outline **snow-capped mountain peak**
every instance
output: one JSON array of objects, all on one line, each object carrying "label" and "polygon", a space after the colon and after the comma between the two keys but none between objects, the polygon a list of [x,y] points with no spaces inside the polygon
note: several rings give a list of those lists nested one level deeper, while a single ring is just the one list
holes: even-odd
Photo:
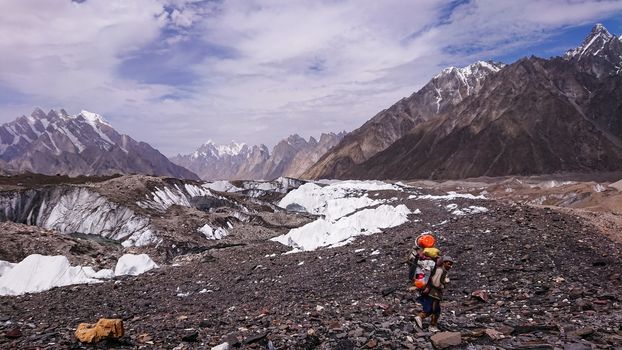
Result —
[{"label": "snow-capped mountain peak", "polygon": [[607,37],[611,38],[613,35],[606,29],[602,23],[597,23],[593,28],[591,34],[592,35],[604,35]]},{"label": "snow-capped mountain peak", "polygon": [[319,142],[315,138],[311,138],[307,141],[296,133],[280,141],[273,147],[272,152],[263,144],[250,147],[246,144],[233,142],[227,145],[216,145],[211,140],[203,144],[195,151],[188,155],[179,155],[171,159],[174,162],[193,170],[205,180],[244,179],[272,179],[282,176],[298,177],[313,163],[317,161],[326,151],[337,144],[343,137],[344,133],[336,134],[323,134]]},{"label": "snow-capped mountain peak", "polygon": [[608,76],[617,75],[622,69],[622,43],[617,36],[612,35],[602,24],[596,24],[579,47],[566,52],[564,59],[571,62],[579,67],[583,71],[599,78]]},{"label": "snow-capped mountain peak", "polygon": [[506,65],[502,63],[489,62],[483,61],[478,61],[465,67],[453,67],[453,66],[443,69],[440,73],[435,76],[435,78],[441,78],[445,76],[454,74],[458,76],[463,79],[467,79],[473,76],[484,75],[487,73],[493,72],[493,73],[497,72]]},{"label": "snow-capped mountain peak", "polygon": [[225,157],[236,157],[242,155],[248,156],[246,155],[250,151],[248,146],[244,143],[238,143],[234,141],[230,143],[225,145],[217,144],[210,139],[201,146],[194,152],[189,156],[193,159],[197,159],[214,158],[219,159]]},{"label": "snow-capped mountain peak", "polygon": [[602,24],[598,23],[593,28],[589,35],[584,40],[580,46],[574,49],[567,51],[564,57],[567,59],[571,59],[575,57],[581,58],[587,55],[595,56],[602,52],[610,41],[615,38]]},{"label": "snow-capped mountain peak", "polygon": [[216,147],[219,156],[221,157],[225,155],[234,156],[240,154],[246,145],[245,143],[237,143],[233,141],[227,145],[220,145]]},{"label": "snow-capped mountain peak", "polygon": [[95,145],[101,149],[108,150],[115,144],[101,128],[102,124],[111,127],[100,115],[84,111],[76,115],[68,115],[63,109],[59,112],[51,110],[47,114],[37,107],[29,117],[24,116],[0,126],[0,157],[10,160],[14,156],[21,153],[35,142],[54,154],[58,155],[64,152],[81,153],[90,145]]},{"label": "snow-capped mountain peak", "polygon": [[451,67],[445,68],[430,81],[422,90],[424,94],[429,93],[431,99],[435,100],[436,109],[435,113],[439,113],[447,103],[454,105],[468,96],[478,92],[481,87],[484,80],[490,75],[499,72],[506,64],[493,62],[478,61],[470,65],[461,68]]},{"label": "snow-capped mountain peak", "polygon": [[97,124],[97,123],[106,125],[111,127],[111,124],[100,115],[95,113],[84,110],[82,110],[78,115],[74,116],[76,118],[81,115],[89,124],[93,125]]},{"label": "snow-capped mountain peak", "polygon": [[30,171],[45,174],[92,175],[123,173],[136,173],[157,174],[190,178],[197,178],[195,174],[173,164],[163,155],[145,143],[136,142],[131,137],[117,133],[102,116],[88,111],[82,111],[75,115],[70,115],[64,110],[44,112],[38,107],[29,117],[23,116],[13,121],[0,125],[0,161],[5,163],[9,171]]}]

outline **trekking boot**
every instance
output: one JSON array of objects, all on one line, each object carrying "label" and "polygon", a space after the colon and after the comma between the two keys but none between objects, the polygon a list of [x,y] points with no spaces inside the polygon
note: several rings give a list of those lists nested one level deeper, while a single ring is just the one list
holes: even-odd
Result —
[{"label": "trekking boot", "polygon": [[421,317],[417,315],[416,317],[415,315],[415,322],[416,326],[420,329],[424,329],[423,328],[422,318]]}]

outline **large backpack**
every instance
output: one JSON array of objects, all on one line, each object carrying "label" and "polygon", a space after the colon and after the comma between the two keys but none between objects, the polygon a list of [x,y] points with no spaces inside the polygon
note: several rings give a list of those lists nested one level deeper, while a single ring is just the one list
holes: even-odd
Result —
[{"label": "large backpack", "polygon": [[423,289],[430,276],[430,273],[434,266],[434,261],[432,260],[420,259],[419,252],[425,249],[435,247],[436,239],[429,231],[420,235],[416,239],[416,244],[417,248],[411,252],[408,259],[409,269],[408,277],[413,286],[417,287],[419,289]]},{"label": "large backpack", "polygon": [[412,285],[418,289],[422,290],[426,287],[433,272],[435,268],[436,264],[434,260],[428,260],[420,259],[416,265],[414,278],[412,280]]}]

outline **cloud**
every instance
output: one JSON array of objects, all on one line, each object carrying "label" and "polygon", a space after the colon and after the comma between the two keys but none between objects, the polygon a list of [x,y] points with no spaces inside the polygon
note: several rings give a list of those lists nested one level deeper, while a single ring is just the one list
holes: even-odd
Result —
[{"label": "cloud", "polygon": [[522,1],[376,0],[234,0],[212,1],[168,0],[88,0],[83,2],[22,0],[5,4],[0,17],[0,79],[0,120],[7,121],[38,106],[49,108],[63,107],[72,113],[85,108],[103,114],[121,131],[148,142],[167,154],[188,153],[209,138],[219,142],[238,141],[272,144],[294,132],[307,136],[329,131],[352,130],[400,98],[412,94],[446,65],[465,65],[477,59],[486,59],[523,50],[569,28],[612,18],[622,12],[622,1],[598,1],[526,0]]},{"label": "cloud", "polygon": [[549,0],[505,1],[483,0],[475,0],[457,6],[452,12],[447,24],[439,27],[451,40],[451,46],[458,48],[476,47],[480,50],[497,51],[503,51],[519,47],[545,39],[559,28],[588,24],[592,25],[597,21],[611,17],[622,12],[622,2],[617,1]]}]

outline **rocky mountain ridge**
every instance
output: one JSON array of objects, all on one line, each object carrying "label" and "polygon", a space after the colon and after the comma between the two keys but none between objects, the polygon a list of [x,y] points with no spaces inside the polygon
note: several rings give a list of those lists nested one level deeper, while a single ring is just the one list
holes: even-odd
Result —
[{"label": "rocky mountain ridge", "polygon": [[479,92],[429,122],[418,125],[410,133],[370,159],[349,169],[344,175],[348,177],[377,178],[463,178],[483,176],[546,174],[561,172],[615,171],[622,169],[622,94],[622,78],[619,73],[622,62],[622,44],[618,38],[609,34],[603,26],[596,26],[581,46],[563,58],[543,59],[535,57],[524,58],[491,75]]},{"label": "rocky mountain ridge", "polygon": [[178,155],[170,159],[175,163],[190,169],[196,173],[204,180],[267,179],[273,179],[283,176],[297,178],[325,153],[339,142],[345,133],[323,133],[318,140],[311,136],[308,141],[296,134],[282,140],[273,147],[272,152],[264,144],[251,146],[241,143],[233,142],[227,145],[217,145],[210,141],[200,146],[196,151],[189,155]]},{"label": "rocky mountain ridge", "polygon": [[[305,176],[316,178],[390,178],[394,179],[423,178],[455,178],[582,171],[606,171],[619,170],[622,165],[622,79],[619,74],[622,63],[622,44],[619,38],[611,34],[601,25],[596,25],[580,46],[561,57],[546,59],[527,57],[485,76],[476,92],[442,109],[433,117],[415,124],[398,140],[370,157],[362,157],[358,151],[344,148],[345,140],[351,139],[350,145],[359,144],[362,139],[353,132],[345,137],[344,141],[315,164]],[[379,124],[367,130],[370,135],[384,135],[386,125]],[[429,100],[416,107],[434,109],[436,104]],[[361,128],[372,123],[373,118]]]},{"label": "rocky mountain ridge", "polygon": [[478,93],[487,77],[503,68],[504,64],[500,63],[479,61],[469,66],[461,68],[452,67],[445,69],[423,87],[408,98],[404,98],[389,108],[380,112],[359,128],[345,135],[343,140],[303,174],[303,178],[339,178],[347,169],[368,159],[388,147],[407,133],[415,126],[429,120],[470,96]]},{"label": "rocky mountain ridge", "polygon": [[196,175],[184,168],[170,162],[166,157],[146,143],[136,141],[129,136],[120,134],[98,114],[85,111],[75,115],[69,115],[65,110],[56,111],[51,109],[47,114],[37,107],[30,116],[23,116],[0,126],[0,162],[2,169],[9,173],[31,172],[51,175],[64,174],[72,176],[83,175],[109,175],[117,173],[124,174],[137,173],[170,176],[181,178],[198,179]]}]

